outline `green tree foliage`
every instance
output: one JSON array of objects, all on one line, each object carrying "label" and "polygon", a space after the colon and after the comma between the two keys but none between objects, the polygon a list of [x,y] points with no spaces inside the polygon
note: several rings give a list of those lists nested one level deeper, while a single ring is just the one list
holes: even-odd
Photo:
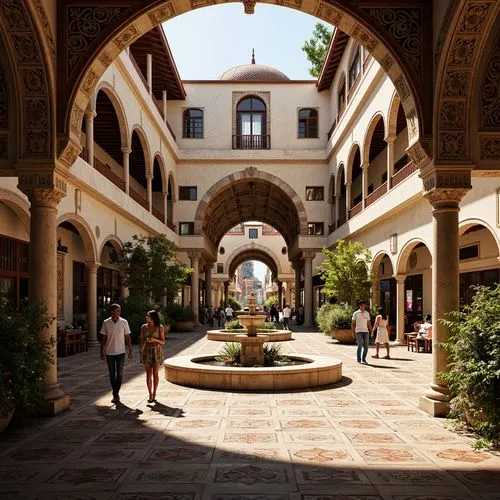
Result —
[{"label": "green tree foliage", "polygon": [[302,49],[306,54],[308,59],[312,65],[309,69],[309,73],[315,78],[319,77],[327,52],[333,32],[327,28],[328,27],[321,23],[316,23],[313,33],[313,36],[308,40],[306,40]]},{"label": "green tree foliage", "polygon": [[159,301],[163,296],[167,295],[167,301],[171,302],[177,294],[180,288],[192,270],[175,259],[175,246],[163,235],[142,237],[134,234],[131,241],[125,243],[121,252],[112,252],[112,261],[119,265],[124,281],[125,286],[129,288],[131,296],[146,297]]},{"label": "green tree foliage", "polygon": [[321,331],[329,335],[336,330],[351,329],[351,323],[353,312],[353,308],[347,304],[325,304],[316,312],[316,320]]},{"label": "green tree foliage", "polygon": [[476,286],[476,294],[470,306],[465,306],[462,311],[449,313],[443,322],[449,329],[451,333],[447,342],[440,345],[448,352],[450,361],[449,371],[439,374],[443,381],[449,386],[452,396],[451,405],[452,415],[466,422],[487,439],[495,443],[500,443],[500,283],[494,289]]},{"label": "green tree foliage", "polygon": [[262,304],[265,306],[268,308],[269,308],[273,305],[277,306],[278,304],[278,297],[275,295],[274,295],[270,297]]},{"label": "green tree foliage", "polygon": [[367,249],[359,242],[339,240],[334,250],[323,248],[323,253],[326,257],[323,263],[318,268],[322,277],[325,282],[324,291],[328,298],[334,297],[340,302],[346,303],[354,307],[357,301],[362,299],[367,300],[369,295],[371,276],[368,270],[368,266],[371,261],[371,252]]},{"label": "green tree foliage", "polygon": [[228,299],[228,303],[234,311],[241,311],[243,308],[243,304],[239,301],[233,297],[229,297]]}]

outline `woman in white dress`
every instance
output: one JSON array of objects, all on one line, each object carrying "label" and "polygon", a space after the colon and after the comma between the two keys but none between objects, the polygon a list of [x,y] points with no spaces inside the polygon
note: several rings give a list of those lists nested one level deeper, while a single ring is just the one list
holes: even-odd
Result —
[{"label": "woman in white dress", "polygon": [[376,344],[376,354],[371,357],[375,358],[379,358],[379,354],[380,344],[385,344],[387,350],[387,354],[384,359],[390,359],[389,348],[389,322],[388,317],[383,308],[378,308],[378,314],[376,317],[372,331],[374,332],[377,331],[377,335],[375,340]]}]

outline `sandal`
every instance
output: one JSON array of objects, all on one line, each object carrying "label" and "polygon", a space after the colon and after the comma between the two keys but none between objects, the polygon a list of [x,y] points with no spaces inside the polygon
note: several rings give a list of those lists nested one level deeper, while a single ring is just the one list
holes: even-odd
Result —
[{"label": "sandal", "polygon": [[387,355],[383,358],[386,359],[391,359],[389,355]]},{"label": "sandal", "polygon": [[372,355],[372,358],[374,358],[378,359],[379,357],[379,355]]},{"label": "sandal", "polygon": [[154,401],[154,399],[150,396],[147,401],[147,403],[153,403]]}]

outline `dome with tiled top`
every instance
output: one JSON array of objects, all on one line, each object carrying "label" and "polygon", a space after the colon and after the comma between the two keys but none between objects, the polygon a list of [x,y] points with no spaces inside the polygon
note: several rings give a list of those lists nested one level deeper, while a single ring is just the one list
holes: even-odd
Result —
[{"label": "dome with tiled top", "polygon": [[219,80],[228,81],[243,81],[247,82],[254,81],[289,81],[289,78],[283,73],[275,68],[265,65],[256,64],[254,55],[252,52],[252,64],[241,65],[231,68],[226,71],[219,76]]}]

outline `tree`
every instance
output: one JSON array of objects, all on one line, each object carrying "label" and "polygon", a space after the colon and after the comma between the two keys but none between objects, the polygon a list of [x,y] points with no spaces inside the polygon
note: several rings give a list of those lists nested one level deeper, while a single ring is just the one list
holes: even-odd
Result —
[{"label": "tree", "polygon": [[364,299],[368,299],[371,280],[371,276],[368,270],[368,265],[371,261],[371,252],[367,249],[359,242],[355,242],[339,240],[334,250],[323,248],[323,254],[327,257],[319,267],[320,273],[325,282],[324,291],[328,298],[334,297],[339,301],[355,306],[357,300]]},{"label": "tree", "polygon": [[308,59],[312,65],[308,70],[312,77],[318,78],[320,74],[327,52],[333,32],[327,28],[328,27],[321,23],[316,23],[314,28],[313,35],[309,40],[306,40],[302,49],[306,54]]},{"label": "tree", "polygon": [[112,262],[119,265],[125,286],[129,288],[131,296],[152,298],[158,302],[165,295],[170,303],[174,298],[192,270],[175,258],[176,252],[173,243],[168,240],[165,235],[151,236],[143,236],[133,235],[132,240],[124,243],[122,251],[112,253]]}]

